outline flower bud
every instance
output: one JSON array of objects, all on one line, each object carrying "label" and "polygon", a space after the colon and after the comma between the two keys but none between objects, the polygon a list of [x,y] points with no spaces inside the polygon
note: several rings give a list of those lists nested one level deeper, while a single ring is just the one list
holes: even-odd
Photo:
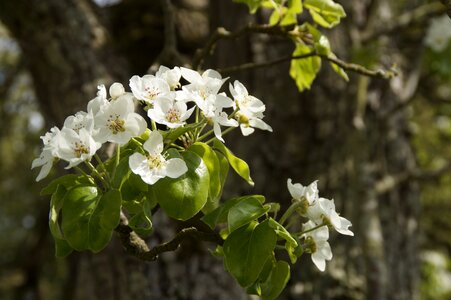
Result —
[{"label": "flower bud", "polygon": [[109,92],[112,99],[115,99],[125,94],[125,90],[122,84],[117,82],[116,82],[112,84],[109,89]]}]

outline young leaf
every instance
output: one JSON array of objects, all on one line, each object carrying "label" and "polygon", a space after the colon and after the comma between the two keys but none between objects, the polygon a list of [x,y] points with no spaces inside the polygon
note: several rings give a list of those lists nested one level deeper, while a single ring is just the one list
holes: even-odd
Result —
[{"label": "young leaf", "polygon": [[130,175],[131,171],[129,165],[129,156],[122,158],[119,162],[114,173],[114,178],[112,178],[112,187],[116,189],[120,190],[123,184],[128,178]]},{"label": "young leaf", "polygon": [[248,287],[256,281],[262,271],[266,261],[271,257],[276,244],[277,237],[273,229],[269,225],[267,220],[260,224],[253,222],[236,230],[229,235],[225,241],[223,246],[225,263],[227,269],[236,279],[241,286]]},{"label": "young leaf", "polygon": [[217,208],[213,211],[205,215],[202,220],[213,229],[217,224],[226,223],[228,215],[231,208],[238,203],[242,201],[248,201],[249,199],[253,199],[257,200],[261,205],[265,200],[264,196],[258,195],[249,195],[245,196],[232,198],[228,200],[223,204]]},{"label": "young leaf", "polygon": [[247,224],[263,215],[268,211],[269,207],[264,208],[262,204],[255,198],[249,197],[251,198],[244,199],[240,201],[230,208],[227,219],[229,231],[230,233],[242,226]]},{"label": "young leaf", "polygon": [[341,5],[331,0],[305,0],[304,5],[309,11],[314,21],[321,26],[328,28],[331,28],[340,23],[341,18],[346,16],[346,13]]},{"label": "young leaf", "polygon": [[[295,81],[300,92],[306,89],[310,89],[312,83],[321,67],[321,58],[316,56],[309,57],[298,59],[293,59],[291,62],[290,71],[290,75]],[[302,44],[297,44],[293,54],[295,56],[306,54],[312,52],[312,49],[306,45]]]},{"label": "young leaf", "polygon": [[152,205],[149,200],[145,199],[144,198],[144,203],[142,203],[140,211],[136,214],[132,215],[129,220],[129,226],[138,234],[142,235],[146,235],[150,234],[153,230],[153,227],[151,219],[151,213]]},{"label": "young leaf", "polygon": [[213,210],[218,206],[219,198],[222,188],[221,184],[220,169],[220,163],[214,151],[205,143],[197,142],[190,146],[188,150],[197,154],[203,161],[207,167],[210,177],[209,195],[208,200],[203,210],[205,212],[209,212]]},{"label": "young leaf", "polygon": [[288,263],[284,261],[277,261],[272,270],[269,276],[266,281],[261,284],[261,295],[263,300],[271,300],[276,299],[285,287],[290,277],[290,267]]},{"label": "young leaf", "polygon": [[254,183],[250,176],[250,170],[248,164],[244,161],[234,155],[224,144],[217,140],[215,140],[214,143],[214,147],[220,151],[227,159],[228,160],[230,165],[235,171],[239,176],[246,180],[249,184],[253,186],[255,184]]},{"label": "young leaf", "polygon": [[61,185],[68,189],[72,187],[77,185],[84,184],[88,185],[94,183],[91,178],[88,178],[85,176],[74,174],[68,174],[63,176],[62,176],[50,182],[46,187],[42,189],[40,194],[41,196],[48,195],[55,193],[59,185]]},{"label": "young leaf", "polygon": [[104,248],[108,243],[111,237],[113,229],[117,226],[119,222],[121,202],[121,195],[119,191],[113,189],[102,195],[99,195],[96,187],[92,186],[77,186],[67,192],[62,208],[62,229],[65,237],[70,246],[78,251],[87,250],[98,252]]},{"label": "young leaf", "polygon": [[173,179],[168,177],[161,179],[155,184],[151,188],[158,202],[162,208],[170,217],[181,220],[186,220],[192,217],[202,209],[206,203],[208,197],[210,180],[207,167],[201,158],[196,154],[187,150],[182,156],[188,168],[186,173],[178,178]]},{"label": "young leaf", "polygon": [[50,204],[49,223],[50,230],[55,242],[55,255],[58,257],[62,257],[66,256],[71,253],[73,249],[70,246],[64,238],[62,231],[59,224],[59,213],[61,209],[67,190],[63,185],[58,185],[57,189],[53,194],[51,198]]},{"label": "young leaf", "polygon": [[[348,82],[349,80],[349,78],[346,72],[339,66],[332,62],[330,62],[330,65],[335,72],[346,81]],[[331,58],[336,58],[336,55],[334,53],[330,53],[329,56],[333,57]]]},{"label": "young leaf", "polygon": [[293,237],[287,230],[286,228],[273,219],[269,217],[269,223],[270,227],[274,229],[278,237],[282,238],[286,241],[285,245],[285,249],[286,249],[291,261],[293,264],[296,262],[297,258],[295,251],[298,246],[297,242]]}]

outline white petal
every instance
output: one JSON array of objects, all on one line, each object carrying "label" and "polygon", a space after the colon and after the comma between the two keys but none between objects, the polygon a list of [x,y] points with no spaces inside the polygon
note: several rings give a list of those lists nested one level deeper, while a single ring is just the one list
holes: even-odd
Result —
[{"label": "white petal", "polygon": [[142,175],[146,174],[149,170],[147,162],[147,158],[143,155],[139,153],[133,153],[129,158],[129,166],[133,173],[137,174],[138,175]]},{"label": "white petal", "polygon": [[251,134],[255,131],[255,129],[246,125],[242,124],[240,126],[241,131],[243,135],[243,136],[247,136]]},{"label": "white petal", "polygon": [[266,130],[271,132],[273,131],[271,127],[272,126],[270,126],[260,119],[250,119],[249,121],[249,125],[252,127],[258,128],[262,130]]},{"label": "white petal", "polygon": [[311,258],[313,262],[320,271],[325,271],[325,267],[326,265],[325,260],[322,256],[322,255],[316,252],[311,255]]},{"label": "white petal", "polygon": [[287,186],[290,193],[294,200],[300,200],[304,195],[304,188],[300,183],[292,184],[292,181],[290,177],[287,181]]},{"label": "white petal", "polygon": [[112,84],[109,89],[109,93],[112,98],[115,99],[119,97],[124,94],[125,94],[125,90],[122,84],[117,82],[116,82]]},{"label": "white petal", "polygon": [[354,233],[348,229],[352,224],[350,221],[342,217],[339,217],[341,222],[341,226],[337,228],[337,227],[335,228],[338,233],[345,235],[354,236]]},{"label": "white petal", "polygon": [[157,131],[155,130],[150,133],[149,139],[145,142],[143,146],[146,151],[150,154],[154,155],[159,154],[163,151],[163,138],[161,134]]},{"label": "white petal", "polygon": [[222,138],[222,134],[220,126],[216,121],[213,125],[213,127],[214,133],[216,138],[222,142],[225,143],[224,139]]},{"label": "white petal", "polygon": [[188,171],[185,161],[179,158],[172,158],[167,161],[166,172],[167,176],[171,178],[177,178],[184,174]]},{"label": "white petal", "polygon": [[197,72],[187,68],[181,67],[181,73],[182,77],[191,83],[195,83],[202,82],[203,80],[202,76]]}]

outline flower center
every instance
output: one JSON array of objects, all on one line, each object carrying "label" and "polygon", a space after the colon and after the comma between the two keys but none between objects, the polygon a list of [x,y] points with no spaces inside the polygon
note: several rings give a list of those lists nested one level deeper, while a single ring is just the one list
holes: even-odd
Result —
[{"label": "flower center", "polygon": [[160,154],[156,154],[158,155],[148,155],[147,159],[148,165],[151,169],[161,169],[163,166],[165,161],[164,157]]},{"label": "flower center", "polygon": [[108,127],[114,135],[120,132],[124,132],[125,130],[124,126],[125,124],[125,120],[119,118],[120,116],[116,114],[115,116],[111,115],[109,117],[107,121],[108,125]]},{"label": "flower center", "polygon": [[148,98],[152,100],[157,96],[161,93],[160,92],[158,88],[154,87],[148,87],[150,86],[144,88],[145,92],[146,90],[147,96]]},{"label": "flower center", "polygon": [[74,145],[74,149],[75,155],[78,159],[79,158],[83,155],[81,154],[88,154],[89,152],[89,147],[88,147],[81,142],[75,142]]},{"label": "flower center", "polygon": [[236,114],[236,118],[237,120],[240,124],[244,124],[248,125],[249,121],[249,118],[245,115],[239,112]]},{"label": "flower center", "polygon": [[181,116],[179,110],[175,108],[172,108],[168,110],[165,117],[168,122],[174,123],[179,121]]}]

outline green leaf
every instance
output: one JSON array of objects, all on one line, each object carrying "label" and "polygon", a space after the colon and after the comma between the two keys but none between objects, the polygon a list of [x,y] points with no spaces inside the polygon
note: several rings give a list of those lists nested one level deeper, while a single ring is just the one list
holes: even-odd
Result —
[{"label": "green leaf", "polygon": [[130,175],[131,171],[129,165],[129,156],[125,156],[127,157],[122,158],[119,162],[114,173],[114,178],[112,178],[112,187],[116,189],[120,190],[123,184],[128,178]]},{"label": "green leaf", "polygon": [[[330,62],[330,65],[335,72],[346,81],[348,82],[349,80],[349,78],[346,72],[339,66],[332,62]],[[334,53],[330,53],[329,56],[335,58],[336,58],[336,55]]]},{"label": "green leaf", "polygon": [[346,16],[346,13],[341,5],[331,0],[305,0],[304,5],[309,11],[314,21],[321,26],[328,28],[331,28],[335,26],[340,23],[340,19]]},{"label": "green leaf", "polygon": [[265,1],[266,3],[266,0],[233,0],[234,2],[239,3],[243,3],[247,5],[248,5],[250,13],[254,14],[257,10],[258,8],[262,6]]},{"label": "green leaf", "polygon": [[302,27],[307,28],[308,32],[312,35],[316,52],[321,55],[329,55],[331,52],[330,43],[327,37],[324,35],[316,28],[310,24],[306,23],[302,25],[304,26]]},{"label": "green leaf", "polygon": [[[312,83],[321,67],[321,58],[317,56],[312,56],[304,58],[291,60],[290,75],[295,81],[299,90],[302,91],[306,89],[310,89]],[[311,48],[303,44],[297,44],[292,56],[304,55],[312,52]]]},{"label": "green leaf", "polygon": [[269,276],[266,281],[261,284],[261,295],[263,300],[271,300],[276,299],[285,287],[290,277],[290,267],[288,263],[284,261],[277,261],[272,270]]},{"label": "green leaf", "polygon": [[125,201],[131,201],[139,199],[148,191],[148,185],[142,181],[141,177],[131,172],[128,177],[126,181],[122,184],[121,191],[122,199]]},{"label": "green leaf", "polygon": [[246,292],[249,294],[254,294],[260,296],[261,296],[261,283],[266,281],[275,265],[276,261],[275,260],[274,254],[269,258],[268,258],[258,278],[251,286],[247,288]]},{"label": "green leaf", "polygon": [[278,237],[282,238],[286,241],[285,245],[285,249],[286,249],[291,261],[293,264],[296,262],[297,258],[295,251],[298,246],[297,242],[284,226],[283,226],[272,218],[269,218],[269,223],[270,227],[274,229]]},{"label": "green leaf", "polygon": [[187,150],[182,156],[188,168],[186,173],[178,178],[174,179],[168,177],[161,179],[149,189],[153,190],[154,194],[162,208],[170,217],[181,220],[186,220],[192,217],[196,214],[203,208],[207,201],[209,190],[210,179],[207,167],[201,158],[196,154]]},{"label": "green leaf", "polygon": [[303,12],[303,8],[301,0],[288,0],[287,6],[287,10],[285,11],[282,19],[280,23],[280,25],[285,26],[283,25],[297,24],[297,15]]},{"label": "green leaf", "polygon": [[214,151],[205,143],[197,142],[190,146],[188,150],[197,154],[203,161],[207,167],[209,174],[210,180],[209,191],[209,195],[208,200],[203,210],[206,214],[207,213],[217,208],[219,201],[219,197],[222,190],[220,172],[220,163]]},{"label": "green leaf", "polygon": [[229,232],[230,233],[238,228],[247,224],[265,214],[269,209],[269,207],[265,208],[263,206],[256,198],[251,197],[240,200],[242,201],[237,202],[234,206],[230,208],[227,219]]},{"label": "green leaf", "polygon": [[93,186],[77,186],[67,192],[62,208],[62,229],[65,237],[70,246],[78,251],[89,250],[97,252],[103,249],[108,243],[111,237],[113,229],[117,226],[119,222],[121,203],[121,195],[119,191],[114,189],[109,191],[104,194],[98,194],[97,188]]},{"label": "green leaf", "polygon": [[129,218],[129,225],[137,234],[142,235],[146,235],[150,234],[153,230],[153,225],[151,219],[151,211],[153,207],[151,201],[147,200],[149,199],[144,199],[144,202],[141,204],[139,212],[133,215]]},{"label": "green leaf", "polygon": [[50,203],[49,224],[50,231],[54,239],[55,243],[55,255],[58,257],[62,257],[66,256],[71,253],[73,249],[70,246],[64,238],[62,231],[59,224],[59,213],[62,207],[63,202],[67,192],[67,189],[62,185],[58,185],[56,190],[52,195]]},{"label": "green leaf", "polygon": [[202,125],[201,123],[195,123],[193,124],[187,124],[187,125],[175,128],[168,131],[160,131],[163,137],[164,141],[164,143],[169,143],[173,142],[179,138],[181,136],[187,132],[188,132]]},{"label": "green leaf", "polygon": [[221,189],[217,199],[219,199],[221,198],[224,187],[228,174],[229,169],[229,165],[228,161],[222,153],[214,151],[218,159],[220,167],[219,172],[220,179],[220,183]]},{"label": "green leaf", "polygon": [[68,189],[77,185],[83,184],[87,185],[95,183],[92,179],[82,175],[72,174],[69,174],[62,176],[50,182],[46,187],[42,189],[40,194],[43,196],[45,195],[49,195],[55,193],[59,185],[61,185]]},{"label": "green leaf", "polygon": [[227,269],[236,279],[241,286],[247,287],[254,283],[262,271],[267,259],[271,257],[276,244],[277,237],[273,229],[269,225],[267,220],[260,224],[253,222],[236,230],[229,235],[225,241],[223,246],[225,263]]},{"label": "green leaf", "polygon": [[249,184],[253,186],[254,184],[250,176],[250,170],[248,164],[244,161],[234,155],[224,144],[217,140],[215,140],[214,143],[214,147],[220,151],[227,159],[230,165],[235,171],[239,176],[246,180]]},{"label": "green leaf", "polygon": [[265,202],[265,197],[261,195],[248,195],[246,196],[236,197],[228,200],[223,204],[217,208],[213,211],[205,215],[202,219],[205,223],[209,225],[212,229],[218,224],[227,222],[227,218],[230,210],[233,206],[242,201],[246,201],[250,199],[255,199],[261,204]]}]

